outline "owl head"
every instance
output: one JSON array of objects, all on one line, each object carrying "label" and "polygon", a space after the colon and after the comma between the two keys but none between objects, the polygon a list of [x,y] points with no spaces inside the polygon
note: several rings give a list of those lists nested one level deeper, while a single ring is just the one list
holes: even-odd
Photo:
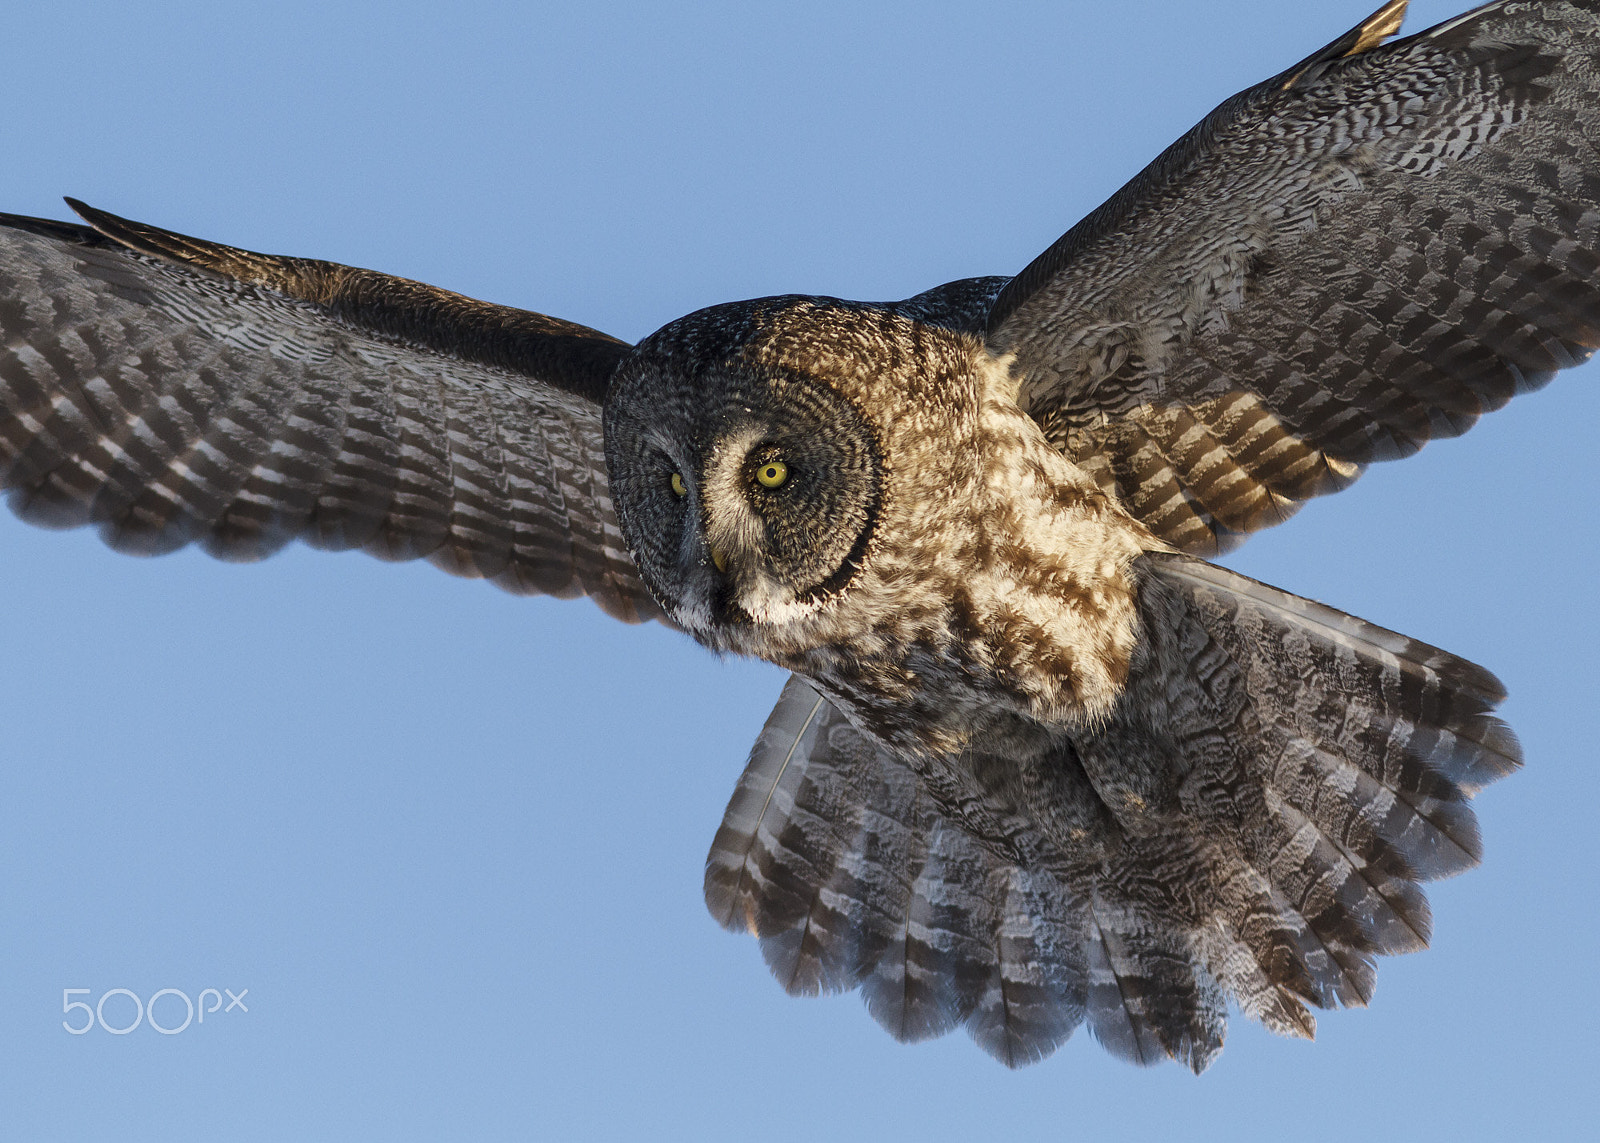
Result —
[{"label": "owl head", "polygon": [[910,437],[938,434],[948,446],[964,406],[973,406],[970,339],[923,326],[886,308],[816,298],[782,297],[713,307],[675,321],[644,340],[620,369],[607,395],[604,429],[611,492],[623,532],[648,586],[669,615],[697,639],[719,650],[772,653],[771,637],[777,631],[799,632],[858,588],[905,505],[940,489],[900,487]]}]

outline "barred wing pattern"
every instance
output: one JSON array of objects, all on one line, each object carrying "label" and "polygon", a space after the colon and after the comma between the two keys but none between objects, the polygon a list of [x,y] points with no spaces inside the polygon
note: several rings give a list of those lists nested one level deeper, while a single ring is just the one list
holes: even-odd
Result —
[{"label": "barred wing pattern", "polygon": [[405,280],[333,264],[258,255],[128,222],[74,203],[99,228],[0,216],[0,481],[15,512],[33,522],[64,528],[90,523],[118,550],[157,554],[194,542],[223,559],[259,559],[297,537],[325,549],[359,548],[386,559],[424,558],[455,574],[485,578],[513,592],[591,596],[608,613],[631,622],[659,617],[621,537],[608,493],[598,399],[626,344],[584,327],[482,303]]},{"label": "barred wing pattern", "polygon": [[[1141,625],[1148,634],[1123,697],[1103,727],[1074,733],[1063,755],[1008,761],[960,807],[930,795],[929,767],[886,753],[801,678],[791,678],[754,748],[706,862],[706,903],[723,926],[756,934],[775,977],[795,995],[861,990],[871,1014],[899,1040],[922,1040],[964,1025],[975,1041],[1010,1067],[1046,1057],[1082,1023],[1114,1054],[1145,1065],[1174,1057],[1199,1072],[1221,1051],[1229,997],[1275,1032],[1310,1037],[1316,1025],[1306,1006],[1364,1005],[1374,992],[1374,957],[1425,947],[1431,919],[1418,884],[1475,865],[1480,851],[1469,795],[1521,763],[1515,737],[1489,712],[1504,694],[1491,675],[1452,655],[1192,558],[1152,554],[1141,570]],[[1019,804],[1007,771],[1044,768],[1035,789],[1084,786],[1111,815],[1091,838],[1051,833],[1049,809]],[[985,774],[969,758],[948,773]]]},{"label": "barred wing pattern", "polygon": [[988,325],[993,348],[1016,355],[1023,404],[1058,445],[1156,533],[1182,550],[1212,554],[1289,515],[1306,498],[1347,486],[1368,462],[1409,455],[1430,438],[1458,435],[1481,415],[1590,355],[1600,341],[1600,9],[1594,0],[1491,4],[1411,38],[1376,47],[1397,28],[1406,4],[1399,0],[1297,67],[1228,101],[1014,279],[997,300]]}]

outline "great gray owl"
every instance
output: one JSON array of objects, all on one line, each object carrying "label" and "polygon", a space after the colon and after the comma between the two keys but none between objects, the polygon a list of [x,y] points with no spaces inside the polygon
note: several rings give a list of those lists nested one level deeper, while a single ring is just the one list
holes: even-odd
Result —
[{"label": "great gray owl", "polygon": [[431,562],[517,591],[590,596],[619,619],[664,619],[714,649],[760,656],[795,672],[753,751],[707,861],[706,898],[719,922],[755,933],[779,981],[798,994],[862,989],[871,1013],[899,1039],[922,1039],[960,1026],[1009,1065],[1043,1058],[1084,1022],[1117,1055],[1205,1067],[1221,1047],[1228,1000],[1280,1033],[1311,1035],[1309,1005],[1362,1004],[1372,995],[1375,955],[1422,948],[1430,925],[1418,883],[1470,867],[1480,854],[1470,794],[1519,765],[1516,740],[1490,713],[1503,694],[1490,674],[1450,655],[1200,560],[1356,478],[1365,463],[1405,455],[1588,356],[1600,342],[1600,2],[1496,3],[1402,41],[1398,0],[1323,50],[1224,104],[1016,277],[957,281],[895,304],[787,296],[719,306],[677,320],[633,347],[581,326],[330,263],[252,254],[74,206],[90,226],[8,216],[0,240],[0,476],[19,515],[55,527],[94,523],[115,548],[152,554],[194,542],[227,559],[262,557],[291,540]]}]

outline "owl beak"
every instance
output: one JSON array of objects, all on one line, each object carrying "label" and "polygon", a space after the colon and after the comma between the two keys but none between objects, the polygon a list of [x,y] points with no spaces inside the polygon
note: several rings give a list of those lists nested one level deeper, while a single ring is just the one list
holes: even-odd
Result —
[{"label": "owl beak", "polygon": [[726,573],[728,564],[726,553],[720,549],[714,546],[710,548],[710,556],[713,564],[719,573]]}]

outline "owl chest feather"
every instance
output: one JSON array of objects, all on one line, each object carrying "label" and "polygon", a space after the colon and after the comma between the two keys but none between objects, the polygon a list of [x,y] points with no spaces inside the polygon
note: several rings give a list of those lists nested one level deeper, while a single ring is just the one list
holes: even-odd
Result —
[{"label": "owl chest feather", "polygon": [[1131,562],[1154,541],[1085,475],[1045,441],[1036,424],[1018,408],[1002,368],[985,375],[974,428],[961,451],[931,437],[901,444],[878,538],[858,580],[818,621],[820,640],[786,665],[812,678],[846,708],[860,727],[903,752],[946,755],[975,748],[1015,750],[1026,745],[996,740],[1049,738],[1049,730],[1087,725],[1108,711],[1124,684],[1139,633]]}]

